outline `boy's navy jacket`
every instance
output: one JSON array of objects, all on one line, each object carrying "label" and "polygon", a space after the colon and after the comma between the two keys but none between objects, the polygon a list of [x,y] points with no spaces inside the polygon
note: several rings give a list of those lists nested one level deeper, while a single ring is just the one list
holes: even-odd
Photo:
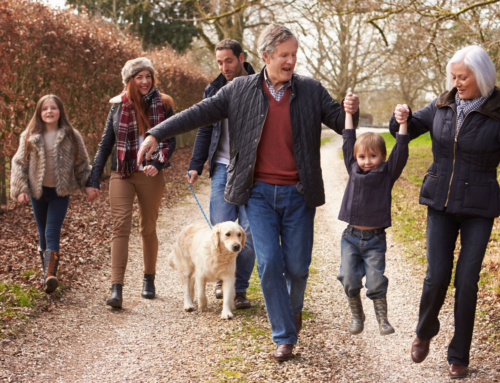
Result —
[{"label": "boy's navy jacket", "polygon": [[[218,148],[220,140],[222,128],[222,120],[216,123],[205,127],[199,128],[196,137],[192,155],[188,170],[196,170],[200,176],[201,175],[206,161],[209,160],[209,177],[212,177],[215,163],[214,162],[215,154]],[[220,75],[211,83],[206,88],[202,99],[204,99],[212,97],[228,82],[221,72]],[[244,67],[248,74],[249,75],[255,74],[253,67],[248,63],[244,61]]]},{"label": "boy's navy jacket", "polygon": [[362,171],[354,158],[354,146],[356,139],[356,129],[344,129],[343,134],[343,152],[344,160],[349,176],[338,219],[353,225],[376,227],[391,227],[391,190],[395,182],[400,176],[407,162],[408,156],[408,144],[411,136],[396,134],[396,141],[388,160],[380,165],[377,169],[370,171]]}]

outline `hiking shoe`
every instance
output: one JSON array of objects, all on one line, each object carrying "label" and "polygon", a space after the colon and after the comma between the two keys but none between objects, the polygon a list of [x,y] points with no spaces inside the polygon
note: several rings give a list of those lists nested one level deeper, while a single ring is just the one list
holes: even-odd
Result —
[{"label": "hiking shoe", "polygon": [[45,293],[50,294],[56,290],[59,284],[58,280],[56,276],[58,266],[60,257],[60,253],[55,253],[57,252],[51,250],[47,250],[44,255],[44,289]]}]

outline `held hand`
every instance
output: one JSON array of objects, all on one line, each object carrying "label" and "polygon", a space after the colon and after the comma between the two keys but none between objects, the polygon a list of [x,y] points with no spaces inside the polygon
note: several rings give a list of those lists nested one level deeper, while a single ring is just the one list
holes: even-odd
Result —
[{"label": "held hand", "polygon": [[18,202],[21,203],[25,203],[25,204],[29,202],[29,195],[28,197],[27,193],[22,193],[20,194],[19,194],[18,198]]},{"label": "held hand", "polygon": [[158,143],[155,137],[151,135],[148,135],[142,144],[138,153],[137,162],[138,164],[142,164],[142,163],[144,159],[144,155],[146,160],[149,160],[151,156],[154,152],[156,149],[158,145]]},{"label": "held hand", "polygon": [[360,102],[358,96],[350,92],[346,95],[346,96],[343,104],[345,112],[349,114],[354,114],[358,111]]},{"label": "held hand", "polygon": [[410,113],[409,107],[405,104],[398,104],[395,109],[394,114],[396,120],[400,125],[406,123],[409,116],[409,111]]},{"label": "held hand", "polygon": [[197,181],[199,176],[197,171],[195,170],[189,170],[189,175],[186,175],[186,177],[188,181],[191,185],[194,185]]},{"label": "held hand", "polygon": [[89,202],[92,201],[100,196],[100,191],[98,188],[90,187],[86,187],[87,199]]},{"label": "held hand", "polygon": [[152,177],[156,176],[158,174],[158,170],[152,165],[148,165],[146,166],[145,166],[143,171],[147,176]]}]

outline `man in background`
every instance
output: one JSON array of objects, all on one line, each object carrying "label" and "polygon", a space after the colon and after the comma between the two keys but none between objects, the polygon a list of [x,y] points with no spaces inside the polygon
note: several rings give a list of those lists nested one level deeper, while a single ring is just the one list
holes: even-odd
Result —
[{"label": "man in background", "polygon": [[[245,231],[247,238],[244,249],[238,254],[236,263],[235,304],[237,309],[251,308],[251,302],[246,298],[246,293],[255,262],[255,254],[248,220],[244,206],[238,206],[227,203],[224,199],[224,192],[227,180],[227,171],[230,159],[228,119],[225,119],[214,124],[200,128],[197,133],[192,156],[189,166],[189,172],[188,181],[193,185],[202,173],[204,165],[208,158],[209,166],[209,176],[211,180],[210,211],[210,220],[212,225],[227,221],[238,221]],[[216,45],[215,51],[217,63],[221,73],[215,80],[206,87],[203,98],[209,98],[215,95],[222,87],[235,78],[255,73],[251,65],[244,61],[244,56],[241,45],[236,41],[231,39],[224,39]],[[216,283],[215,295],[217,299],[222,299],[222,280]]]}]

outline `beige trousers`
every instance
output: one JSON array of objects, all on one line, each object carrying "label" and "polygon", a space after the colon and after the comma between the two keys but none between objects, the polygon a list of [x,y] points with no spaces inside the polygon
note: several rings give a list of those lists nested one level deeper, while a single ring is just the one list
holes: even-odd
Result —
[{"label": "beige trousers", "polygon": [[129,241],[132,225],[133,204],[136,194],[138,199],[139,211],[140,233],[142,237],[144,269],[144,274],[155,274],[158,249],[158,240],[156,232],[156,223],[158,218],[160,205],[165,185],[163,172],[159,172],[155,177],[148,177],[141,171],[133,173],[131,177],[124,179],[120,178],[120,173],[112,171],[109,188],[109,195],[113,225],[113,231],[111,247],[112,269],[112,284],[124,284],[124,277],[128,260]]}]

